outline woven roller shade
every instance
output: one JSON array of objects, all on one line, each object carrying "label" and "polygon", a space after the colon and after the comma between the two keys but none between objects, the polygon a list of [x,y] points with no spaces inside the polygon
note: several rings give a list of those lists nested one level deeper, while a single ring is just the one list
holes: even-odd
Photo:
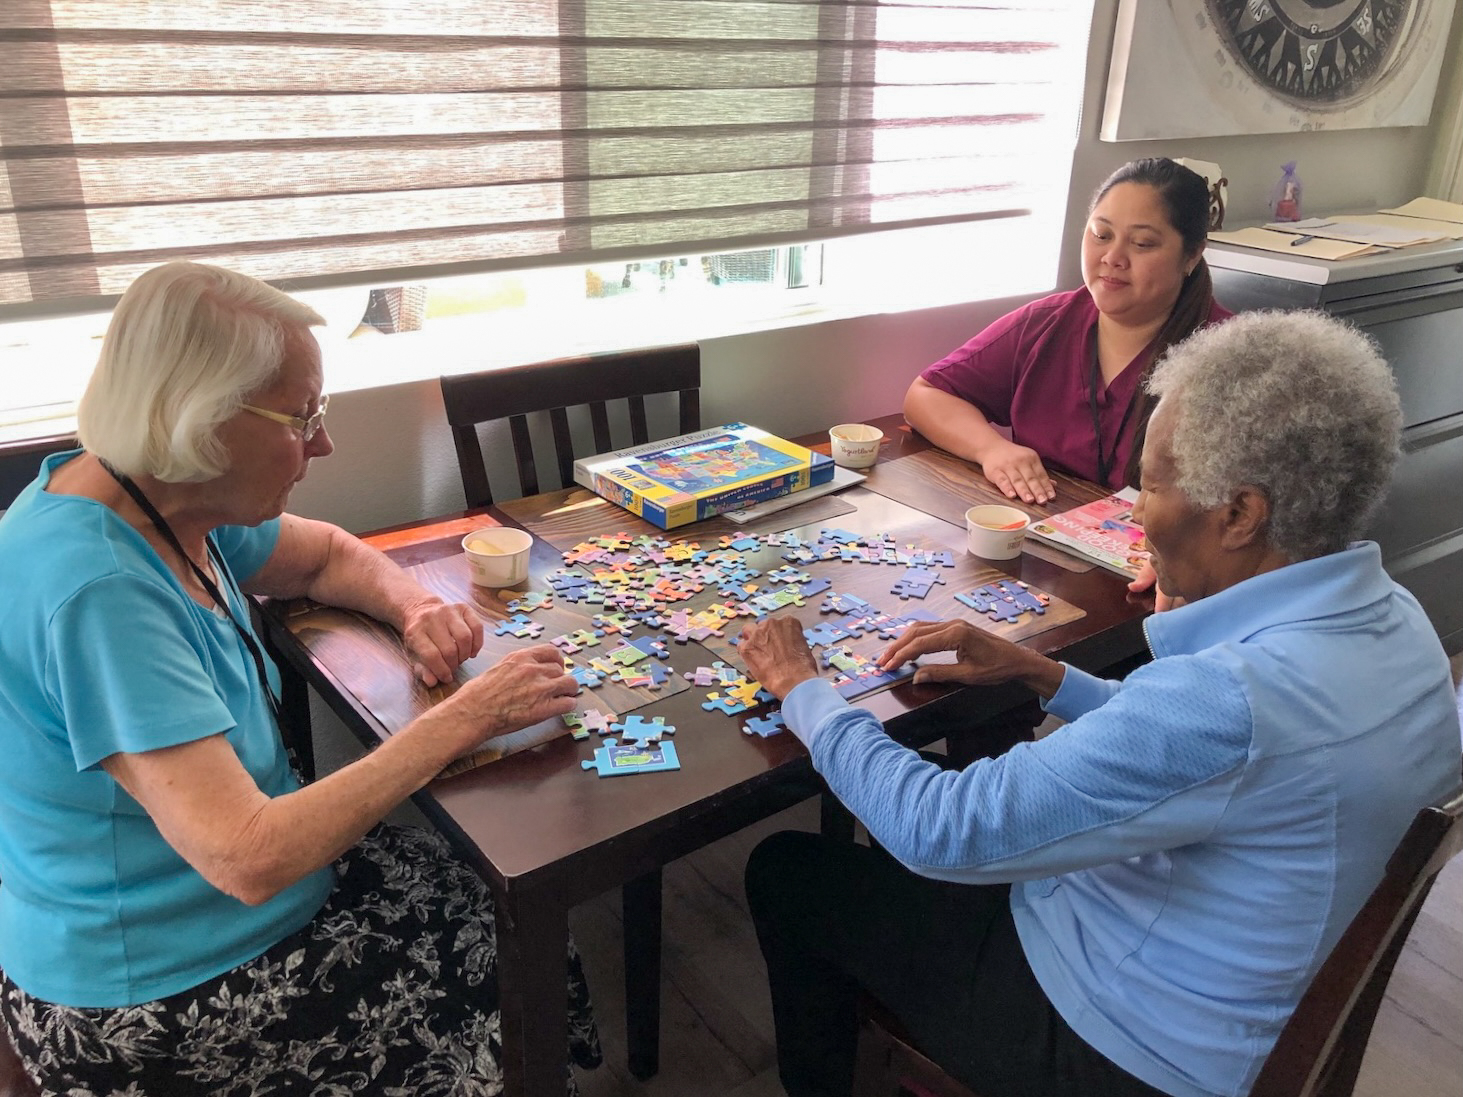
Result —
[{"label": "woven roller shade", "polygon": [[268,279],[516,265],[540,259],[723,250],[865,230],[1023,213],[1032,198],[1033,150],[1071,144],[1090,0],[877,3],[872,0],[480,0],[467,4],[364,0],[8,0],[0,5],[0,304],[117,294],[143,269],[174,257],[216,262]]}]

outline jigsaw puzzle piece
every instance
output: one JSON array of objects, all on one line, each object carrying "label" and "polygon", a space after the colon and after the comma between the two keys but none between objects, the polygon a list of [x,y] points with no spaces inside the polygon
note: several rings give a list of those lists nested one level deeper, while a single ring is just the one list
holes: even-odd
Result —
[{"label": "jigsaw puzzle piece", "polygon": [[702,708],[708,711],[720,711],[727,715],[735,715],[745,711],[752,706],[746,704],[742,704],[732,697],[724,697],[719,693],[714,692],[709,694],[707,701],[702,703]]},{"label": "jigsaw puzzle piece", "polygon": [[520,612],[503,621],[499,622],[494,633],[499,636],[510,635],[520,638],[529,639],[540,637],[545,627]]},{"label": "jigsaw puzzle piece", "polygon": [[597,771],[599,777],[613,777],[638,773],[677,770],[681,768],[673,743],[663,741],[645,744],[621,744],[613,739],[605,739],[603,745],[595,750],[593,761],[581,761],[582,769]]},{"label": "jigsaw puzzle piece", "polygon": [[611,725],[613,731],[620,735],[622,741],[642,744],[659,741],[663,736],[673,735],[677,729],[675,725],[668,724],[663,717],[645,718],[638,714],[633,714],[625,718],[623,722]]},{"label": "jigsaw puzzle piece", "polygon": [[781,733],[787,728],[780,710],[776,710],[764,716],[749,718],[743,725],[743,733],[750,735],[756,735],[764,738]]}]

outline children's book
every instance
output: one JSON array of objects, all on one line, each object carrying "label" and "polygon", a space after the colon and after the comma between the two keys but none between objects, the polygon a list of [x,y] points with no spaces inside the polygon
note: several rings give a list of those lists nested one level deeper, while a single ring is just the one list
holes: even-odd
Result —
[{"label": "children's book", "polygon": [[1139,493],[1133,488],[1125,488],[1109,496],[1047,518],[1034,520],[1028,527],[1028,534],[1100,565],[1128,578],[1136,577],[1149,556],[1143,528],[1132,519],[1132,510]]},{"label": "children's book", "polygon": [[574,463],[574,481],[665,530],[831,481],[835,467],[831,459],[749,425],[735,423],[666,440],[586,458]]}]

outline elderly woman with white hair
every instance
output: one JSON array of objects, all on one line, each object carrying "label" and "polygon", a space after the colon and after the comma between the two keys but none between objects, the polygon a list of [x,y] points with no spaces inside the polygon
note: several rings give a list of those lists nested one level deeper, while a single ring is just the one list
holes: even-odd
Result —
[{"label": "elderly woman with white hair", "polygon": [[[471,607],[444,603],[375,551],[335,527],[283,513],[312,459],[331,453],[315,312],[264,283],[216,267],[174,262],[140,275],[118,303],[78,416],[82,450],[53,455],[0,521],[0,750],[0,1011],[28,1072],[48,1094],[497,1093],[501,1086],[493,908],[484,884],[431,833],[378,824],[389,811],[482,740],[571,710],[576,686],[553,647],[529,648],[506,658],[364,757],[303,788],[290,770],[277,726],[278,675],[251,627],[247,594],[302,597],[363,612],[395,627],[424,683],[446,682],[482,645],[482,625]],[[569,1058],[591,1067],[600,1057],[581,968],[571,948]]]},{"label": "elderly woman with white hair", "polygon": [[1171,352],[1149,381],[1158,400],[1142,454],[1139,518],[1145,525],[1163,589],[1186,604],[1146,621],[1153,660],[1121,682],[1103,681],[959,621],[915,625],[881,657],[892,668],[931,652],[955,652],[955,663],[920,667],[915,681],[979,684],[1023,681],[1067,724],[1050,735],[955,773],[891,741],[872,714],[849,706],[817,674],[795,621],[750,625],[741,648],[750,670],[783,701],[785,721],[808,746],[817,769],[887,853],[804,834],[773,835],[751,856],[746,888],[770,974],[782,1080],[789,1095],[847,1094],[854,1056],[856,990],[863,987],[901,1020],[924,1052],[978,1092],[1012,1095],[1243,1095],[1311,979],[1374,885],[1414,814],[1459,785],[1461,736],[1446,656],[1418,603],[1384,573],[1377,544],[1352,541],[1381,497],[1396,457],[1401,417],[1390,370],[1367,338],[1317,313],[1249,313],[1194,335]]}]

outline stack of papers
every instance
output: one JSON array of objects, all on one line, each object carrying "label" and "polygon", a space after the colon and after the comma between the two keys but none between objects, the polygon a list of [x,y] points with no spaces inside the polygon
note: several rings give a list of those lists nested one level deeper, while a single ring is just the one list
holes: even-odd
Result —
[{"label": "stack of papers", "polygon": [[1381,211],[1382,213],[1447,222],[1456,225],[1463,224],[1463,204],[1422,197],[1411,201],[1400,207]]},{"label": "stack of papers", "polygon": [[1444,241],[1450,238],[1447,234],[1434,232],[1403,222],[1398,225],[1377,225],[1353,219],[1312,218],[1300,221],[1266,224],[1265,229],[1327,239],[1343,240],[1386,247],[1403,247]]},{"label": "stack of papers", "polygon": [[1463,204],[1418,197],[1402,206],[1373,213],[1330,218],[1313,218],[1302,221],[1269,223],[1262,228],[1249,228],[1231,232],[1211,232],[1209,240],[1284,254],[1329,260],[1342,260],[1390,249],[1463,239]]},{"label": "stack of papers", "polygon": [[1312,234],[1275,231],[1263,228],[1248,228],[1230,232],[1211,232],[1208,237],[1210,241],[1227,243],[1245,247],[1291,255],[1330,260],[1340,260],[1373,253],[1384,249],[1375,245],[1339,239],[1323,239]]}]

